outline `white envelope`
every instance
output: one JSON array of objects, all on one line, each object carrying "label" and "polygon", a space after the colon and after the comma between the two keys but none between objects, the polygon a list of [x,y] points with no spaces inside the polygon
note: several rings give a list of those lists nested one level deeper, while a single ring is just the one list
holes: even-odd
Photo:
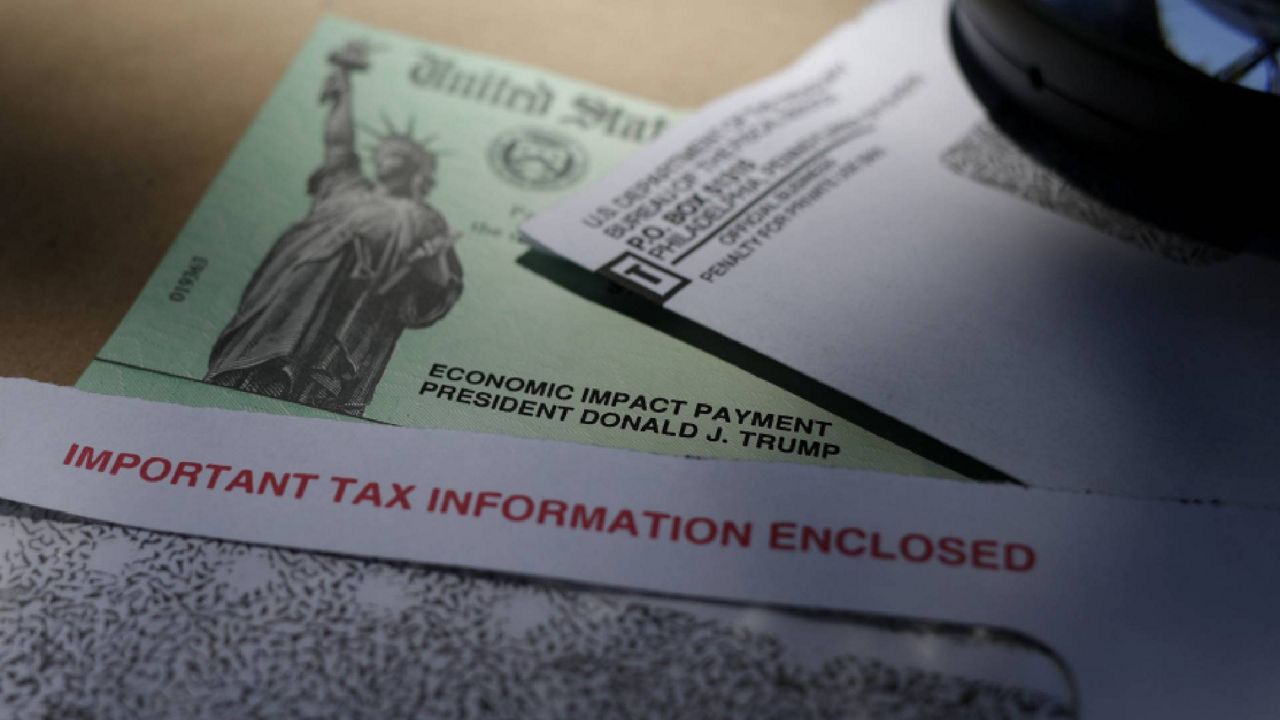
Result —
[{"label": "white envelope", "polygon": [[1156,230],[1097,204],[1021,154],[991,126],[957,68],[948,35],[948,4],[932,0],[895,0],[838,29],[787,70],[715,101],[621,165],[614,173],[523,224],[529,239],[1033,485],[1158,497],[1201,498],[1265,504],[1280,503],[1280,376],[1280,265],[1273,260],[1222,251]]},{"label": "white envelope", "polygon": [[[1280,524],[1275,510],[1202,506],[774,463],[681,458],[553,441],[189,408],[0,378],[0,497],[115,523],[215,538],[563,580],[675,597],[859,614],[864,620],[823,626],[759,612],[734,620],[743,631],[771,633],[793,680],[781,684],[805,691],[815,676],[841,691],[858,693],[866,686],[838,669],[841,655],[873,656],[901,668],[917,702],[900,705],[903,716],[1035,718],[1273,718],[1280,696],[1275,678],[1280,642],[1274,599],[1280,584]],[[74,595],[75,575],[60,575],[68,563],[39,558],[68,545],[64,540],[38,544],[39,577],[60,577],[46,593],[10,562],[0,562],[0,629],[42,618],[39,599]],[[681,686],[714,694],[727,677],[688,674]],[[734,663],[741,657],[729,645],[705,645],[708,661]],[[0,561],[21,560],[19,541],[0,537]],[[5,667],[21,678],[32,654],[16,643],[17,655]],[[986,688],[967,703],[948,701],[975,679]],[[850,702],[830,715],[860,717],[868,706]],[[45,673],[54,686],[69,665],[54,663]],[[461,610],[441,617],[471,624],[477,616]],[[709,622],[733,619],[705,609],[695,612]],[[38,635],[42,646],[72,632]],[[729,709],[691,716],[742,716]],[[532,710],[519,716],[578,715]],[[965,677],[933,689],[933,679]]]}]

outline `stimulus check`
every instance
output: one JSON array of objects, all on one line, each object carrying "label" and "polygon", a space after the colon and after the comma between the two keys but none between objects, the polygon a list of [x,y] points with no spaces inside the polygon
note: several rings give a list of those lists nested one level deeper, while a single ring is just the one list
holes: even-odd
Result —
[{"label": "stimulus check", "polygon": [[615,309],[621,295],[612,283],[587,277],[564,260],[531,251],[517,241],[518,223],[565,193],[599,179],[610,167],[669,128],[680,112],[536,69],[417,40],[328,17],[317,28],[230,157],[121,324],[78,384],[85,389],[175,402],[392,424],[485,431],[676,454],[810,462],[936,475],[952,473],[777,386]]},{"label": "stimulus check", "polygon": [[1280,387],[1275,370],[1280,351],[1280,265],[1273,259],[1177,236],[1102,205],[1026,155],[989,121],[961,74],[948,37],[950,4],[931,0],[893,0],[874,7],[854,23],[841,27],[786,70],[716,101],[622,163],[602,180],[577,191],[521,226],[529,239],[689,319],[715,330],[1029,484],[1147,496],[1279,504]]}]

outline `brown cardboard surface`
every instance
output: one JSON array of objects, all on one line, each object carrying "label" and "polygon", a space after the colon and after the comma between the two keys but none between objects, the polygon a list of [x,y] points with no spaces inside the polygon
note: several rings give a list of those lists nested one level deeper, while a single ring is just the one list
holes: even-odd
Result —
[{"label": "brown cardboard surface", "polygon": [[322,13],[330,12],[450,45],[525,62],[670,104],[691,107],[784,65],[837,23],[856,14],[868,0],[580,0],[496,1],[390,0],[378,3],[349,0],[233,0],[174,3],[162,0],[12,0],[0,4],[0,269],[0,376],[24,376],[71,385],[112,331],[261,104]]}]

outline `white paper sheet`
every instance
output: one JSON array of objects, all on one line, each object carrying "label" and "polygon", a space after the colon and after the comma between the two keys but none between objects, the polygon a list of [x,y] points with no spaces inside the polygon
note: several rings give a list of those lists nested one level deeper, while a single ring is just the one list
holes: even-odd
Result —
[{"label": "white paper sheet", "polygon": [[610,175],[523,224],[527,238],[1031,484],[1153,497],[1213,498],[1273,505],[1280,503],[1280,378],[1280,263],[1231,253],[1155,230],[1097,204],[1021,154],[989,124],[955,65],[947,33],[949,4],[933,0],[895,0],[879,3],[854,23],[841,27],[785,71],[714,102],[632,157]]},{"label": "white paper sheet", "polygon": [[[1275,511],[1121,499],[775,464],[683,459],[594,447],[475,434],[376,427],[358,423],[273,417],[94,395],[20,380],[0,380],[0,497],[139,527],[285,546],[493,570],[685,596],[847,611],[999,629],[1042,645],[1064,665],[1088,717],[1200,717],[1230,709],[1234,718],[1270,717],[1280,698],[1274,678],[1280,634],[1272,597],[1280,587],[1280,566],[1273,561],[1280,529]],[[446,513],[443,491],[456,493]]]}]

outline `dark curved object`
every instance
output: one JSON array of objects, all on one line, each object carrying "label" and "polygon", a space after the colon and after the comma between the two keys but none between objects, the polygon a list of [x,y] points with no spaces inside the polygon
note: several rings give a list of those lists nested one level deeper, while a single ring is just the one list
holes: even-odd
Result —
[{"label": "dark curved object", "polygon": [[[1275,202],[1276,173],[1280,171],[1280,97],[1219,79],[1181,60],[1166,44],[1155,0],[1120,2],[1113,0],[956,0],[953,16],[953,39],[957,57],[969,82],[1000,125],[1033,154],[1103,200],[1166,229],[1211,242],[1243,247],[1271,247],[1280,236],[1280,211]],[[1274,54],[1274,39],[1258,38],[1265,60]],[[1280,13],[1280,3],[1254,3]]]}]

